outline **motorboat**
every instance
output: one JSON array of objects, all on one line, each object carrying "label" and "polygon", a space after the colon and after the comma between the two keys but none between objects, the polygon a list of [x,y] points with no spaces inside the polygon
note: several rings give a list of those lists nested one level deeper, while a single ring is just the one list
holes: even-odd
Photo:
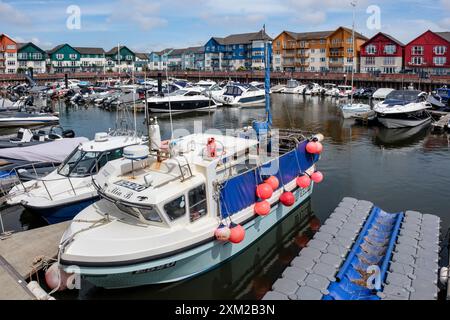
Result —
[{"label": "motorboat", "polygon": [[387,96],[395,90],[396,89],[388,88],[381,88],[379,89],[378,89],[373,93],[372,98],[375,101],[381,101],[385,100]]},{"label": "motorboat", "polygon": [[306,85],[304,85],[300,84],[297,80],[291,79],[287,81],[287,84],[282,93],[289,94],[303,94],[306,88]]},{"label": "motorboat", "polygon": [[0,189],[4,192],[14,186],[14,184],[29,180],[47,174],[55,169],[79,144],[89,140],[83,137],[76,137],[74,138],[57,140],[42,144],[20,147],[0,149]]},{"label": "motorboat", "polygon": [[320,95],[323,89],[319,84],[315,83],[312,83],[308,84],[305,91],[304,92],[305,95],[312,95],[312,96],[316,95]]},{"label": "motorboat", "polygon": [[97,199],[97,193],[92,184],[92,177],[96,176],[99,170],[109,162],[122,157],[124,148],[128,146],[141,144],[144,139],[131,135],[113,135],[105,133],[97,133],[94,140],[83,142],[74,149],[59,166],[46,176],[14,186],[9,193],[7,203],[11,205],[19,204],[30,211],[40,215],[50,224],[56,223],[72,219],[77,213]]},{"label": "motorboat", "polygon": [[64,130],[60,127],[51,127],[50,130],[38,129],[40,130],[33,131],[27,128],[20,128],[17,133],[18,134],[14,137],[0,139],[0,149],[7,148],[20,147],[24,147],[39,144],[41,144],[57,140],[61,140],[65,138],[71,138],[75,137],[75,132],[72,130]]},{"label": "motorboat", "polygon": [[223,105],[230,106],[252,106],[263,105],[265,100],[266,93],[264,89],[259,89],[255,87],[248,84],[236,84],[227,85],[224,92],[218,99]]},{"label": "motorboat", "polygon": [[339,90],[335,84],[329,83],[325,83],[324,86],[324,93],[326,96],[330,96],[333,97],[338,96],[339,92]]},{"label": "motorboat", "polygon": [[[83,278],[97,286],[108,288],[119,288],[178,281],[193,277],[216,267],[242,252],[309,198],[313,189],[312,185],[304,189],[299,188],[296,183],[297,174],[313,174],[317,158],[308,154],[305,149],[308,139],[301,134],[290,134],[285,135],[287,144],[279,147],[283,151],[281,157],[267,158],[258,155],[259,142],[244,135],[234,136],[195,134],[168,141],[171,157],[161,158],[161,153],[150,154],[144,145],[137,148],[126,148],[126,157],[107,163],[93,181],[102,200],[88,207],[76,216],[61,239],[60,265],[67,272],[79,272]],[[258,200],[255,190],[266,173],[261,167],[281,168],[277,174],[283,187],[278,188],[268,200],[271,206],[270,213],[264,217],[255,214],[255,204]],[[217,240],[213,235],[227,223],[232,220],[231,230],[238,224],[245,230],[245,238],[239,243]],[[292,191],[296,202],[290,207],[281,205],[280,198],[285,191]],[[218,147],[215,156],[208,152],[211,139],[217,142]]]},{"label": "motorboat", "polygon": [[341,85],[336,88],[339,90],[338,96],[341,98],[346,98],[353,94],[354,92],[354,88],[351,86],[343,85]]},{"label": "motorboat", "polygon": [[374,110],[377,114],[378,121],[388,128],[398,128],[418,126],[431,121],[431,115],[427,110],[431,108],[431,104],[427,100],[427,93],[415,90],[395,90],[388,95],[384,101],[379,103],[374,106]]},{"label": "motorboat", "polygon": [[371,106],[367,104],[357,103],[347,103],[349,104],[345,104],[341,107],[343,118],[346,119],[355,118],[364,116],[371,112]]},{"label": "motorboat", "polygon": [[199,88],[184,88],[168,94],[154,96],[147,99],[147,103],[149,111],[155,113],[182,113],[196,111],[209,111],[217,109],[217,105],[214,99],[203,94],[203,90]]},{"label": "motorboat", "polygon": [[209,80],[201,80],[194,85],[197,87],[199,87],[207,91],[211,89],[214,86],[218,84],[214,81],[207,79]]},{"label": "motorboat", "polygon": [[272,93],[283,93],[283,91],[286,87],[286,85],[276,85],[272,87],[271,90]]},{"label": "motorboat", "polygon": [[59,123],[59,117],[52,114],[46,113],[36,113],[18,112],[13,114],[6,113],[0,114],[0,128],[9,127],[37,126],[40,125],[47,125]]}]

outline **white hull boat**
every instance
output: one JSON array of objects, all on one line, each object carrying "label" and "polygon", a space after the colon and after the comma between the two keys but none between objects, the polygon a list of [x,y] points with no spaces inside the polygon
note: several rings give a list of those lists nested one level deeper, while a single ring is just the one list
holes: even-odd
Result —
[{"label": "white hull boat", "polygon": [[0,117],[0,127],[16,127],[33,126],[49,124],[55,124],[59,123],[59,117],[47,114],[24,114],[18,113],[10,116]]},{"label": "white hull boat", "polygon": [[218,98],[221,103],[226,106],[231,106],[235,107],[240,106],[261,106],[265,104],[266,94],[264,89],[260,89],[250,85],[232,84],[234,85],[229,85],[225,88],[225,92],[220,96]]},{"label": "white hull boat", "polygon": [[362,104],[355,103],[351,104],[347,104],[342,106],[342,114],[344,119],[349,119],[362,116],[366,114],[371,111],[371,106],[367,104]]}]

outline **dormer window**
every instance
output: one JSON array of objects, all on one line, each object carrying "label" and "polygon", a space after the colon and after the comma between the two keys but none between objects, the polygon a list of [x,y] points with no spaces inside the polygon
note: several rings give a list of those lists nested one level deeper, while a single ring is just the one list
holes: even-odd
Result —
[{"label": "dormer window", "polygon": [[77,59],[77,55],[75,54],[70,54],[69,56],[71,60],[76,60]]},{"label": "dormer window", "polygon": [[56,54],[56,59],[59,60],[63,60],[64,58],[64,54]]},{"label": "dormer window", "polygon": [[369,54],[375,54],[377,53],[377,49],[375,45],[368,45],[366,48],[366,53]]}]

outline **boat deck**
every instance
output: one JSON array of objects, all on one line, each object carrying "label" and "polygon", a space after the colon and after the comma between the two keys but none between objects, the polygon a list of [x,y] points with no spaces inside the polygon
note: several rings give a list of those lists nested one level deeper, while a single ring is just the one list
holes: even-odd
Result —
[{"label": "boat deck", "polygon": [[280,278],[273,285],[272,290],[265,295],[264,300],[433,300],[438,298],[439,245],[440,217],[411,211],[399,213],[386,213],[367,201],[361,201],[351,198],[345,198],[308,244],[292,262]]},{"label": "boat deck", "polygon": [[23,299],[34,299],[34,297],[26,287],[27,283],[25,280],[43,268],[47,259],[56,257],[60,238],[68,226],[67,222],[13,234],[9,236],[0,236],[0,286],[3,290],[0,290],[0,300]]}]

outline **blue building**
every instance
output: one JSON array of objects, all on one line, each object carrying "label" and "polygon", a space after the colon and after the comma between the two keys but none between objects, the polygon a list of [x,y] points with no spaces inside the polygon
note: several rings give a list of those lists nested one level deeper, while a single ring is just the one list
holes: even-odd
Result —
[{"label": "blue building", "polygon": [[209,40],[205,45],[205,70],[213,71],[216,70],[252,70],[263,69],[265,64],[264,55],[264,44],[267,43],[271,44],[272,39],[262,30],[261,31],[252,33],[238,34],[230,35],[224,38],[214,37]]},{"label": "blue building", "polygon": [[169,54],[174,50],[170,48],[159,51],[155,51],[150,53],[149,56],[149,69],[152,70],[165,70],[167,67]]}]

